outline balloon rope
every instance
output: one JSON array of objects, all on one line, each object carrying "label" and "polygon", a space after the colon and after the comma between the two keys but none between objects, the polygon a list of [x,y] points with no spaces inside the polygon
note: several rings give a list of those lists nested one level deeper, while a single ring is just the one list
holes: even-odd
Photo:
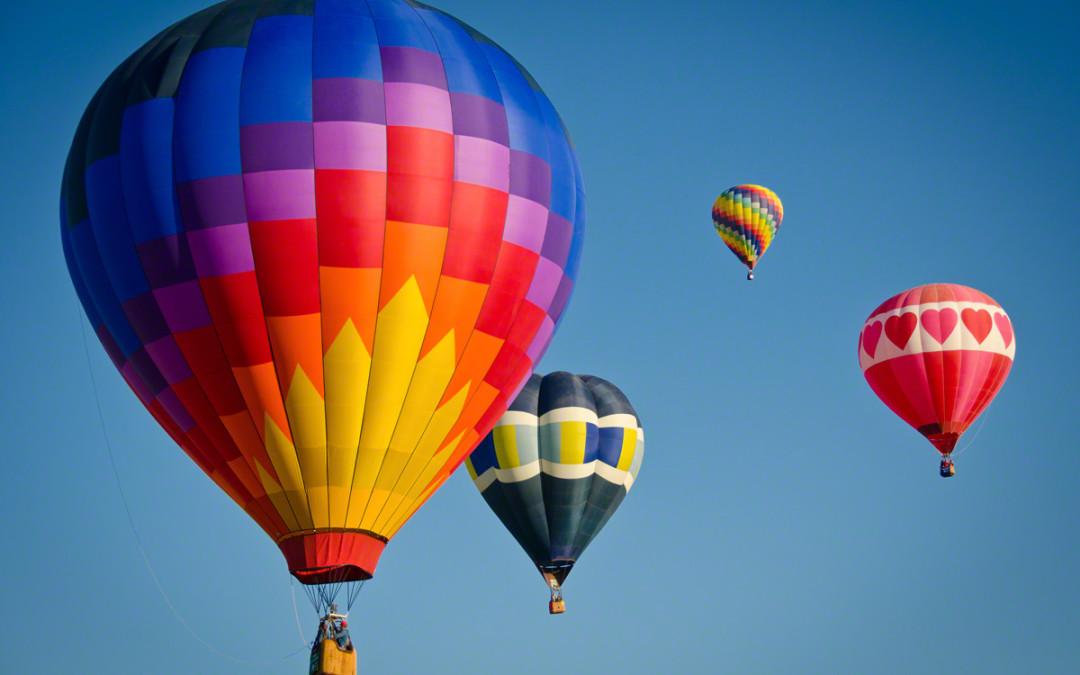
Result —
[{"label": "balloon rope", "polygon": [[296,601],[294,581],[290,575],[290,590],[292,598],[298,631],[303,642],[307,645],[311,644],[306,639],[304,635],[298,613],[298,610]]},{"label": "balloon rope", "polygon": [[243,660],[221,652],[205,640],[192,628],[175,607],[160,582],[150,563],[134,521],[120,478],[101,406],[99,391],[96,382],[84,323],[77,307],[76,312],[78,318],[86,356],[90,380],[94,394],[104,445],[127,518],[141,556],[152,579],[167,605],[176,617],[189,633],[215,654],[238,663],[249,665],[269,665],[290,658],[309,646],[305,644],[296,650],[276,660],[258,662]]},{"label": "balloon rope", "polygon": [[965,446],[953,454],[958,456],[972,445],[978,437],[986,421],[986,413],[990,406],[988,405],[983,411],[979,426],[975,434]]}]

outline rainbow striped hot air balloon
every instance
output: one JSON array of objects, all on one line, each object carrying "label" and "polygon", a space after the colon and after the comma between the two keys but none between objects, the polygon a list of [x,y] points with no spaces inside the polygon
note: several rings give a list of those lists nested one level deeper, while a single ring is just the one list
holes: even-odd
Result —
[{"label": "rainbow striped hot air balloon", "polygon": [[546,348],[571,293],[579,261],[584,223],[584,198],[576,156],[564,126],[548,98],[521,65],[489,39],[439,10],[404,0],[229,0],[163,30],[122,64],[95,94],[78,127],[62,181],[61,232],[67,264],[81,303],[116,368],[160,425],[278,544],[292,573],[306,585],[370,578],[387,541],[447,478],[499,418]]},{"label": "rainbow striped hot air balloon", "polygon": [[765,187],[754,185],[739,185],[724,191],[714,202],[712,213],[715,228],[724,242],[749,270],[747,280],[754,279],[753,269],[770,244],[780,228],[783,216],[782,203],[775,193]]}]

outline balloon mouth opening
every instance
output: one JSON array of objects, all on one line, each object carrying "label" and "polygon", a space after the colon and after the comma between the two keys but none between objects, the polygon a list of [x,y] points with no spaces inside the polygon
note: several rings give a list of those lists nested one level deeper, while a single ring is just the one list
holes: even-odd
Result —
[{"label": "balloon mouth opening", "polygon": [[954,449],[959,439],[961,433],[954,431],[944,431],[941,424],[934,423],[917,428],[918,431],[926,437],[942,455],[947,457]]},{"label": "balloon mouth opening", "polygon": [[570,560],[560,560],[547,564],[537,565],[538,569],[543,576],[549,583],[553,579],[561,586],[572,569],[576,561]]},{"label": "balloon mouth opening", "polygon": [[360,581],[372,578],[380,556],[387,543],[386,538],[371,532],[354,530],[348,531],[318,530],[292,533],[277,541],[286,560],[291,574],[300,582],[307,585]]}]

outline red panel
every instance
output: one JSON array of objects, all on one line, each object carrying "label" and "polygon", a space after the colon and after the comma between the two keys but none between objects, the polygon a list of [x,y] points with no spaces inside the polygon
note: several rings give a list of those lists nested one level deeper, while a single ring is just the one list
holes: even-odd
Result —
[{"label": "red panel", "polygon": [[267,316],[292,316],[318,313],[319,309],[318,256],[317,227],[315,219],[290,220],[249,223],[252,249],[263,306]]},{"label": "red panel", "polygon": [[501,248],[495,271],[485,303],[477,322],[476,329],[498,338],[503,338],[507,335],[532,282],[539,256],[534,252],[519,246],[504,242]]},{"label": "red panel", "polygon": [[444,275],[484,284],[488,283],[492,278],[501,245],[508,204],[508,194],[499,190],[465,183],[455,183],[449,233],[443,271]]},{"label": "red panel", "polygon": [[173,336],[204,393],[218,415],[225,416],[246,410],[246,405],[238,388],[217,336],[212,326],[207,326],[182,333],[178,333]]},{"label": "red panel", "polygon": [[271,352],[255,272],[251,271],[223,276],[202,278],[200,282],[214,326],[231,366],[240,367],[263,364],[271,361]]},{"label": "red panel", "polygon": [[320,264],[325,266],[338,267],[361,267],[376,268],[382,266],[383,231],[385,224],[387,175],[382,172],[351,170],[316,170],[315,176]]},{"label": "red panel", "polygon": [[453,186],[454,152],[453,136],[444,132],[411,127],[392,127],[387,128],[388,179],[387,184],[386,219],[442,227],[448,227]]},{"label": "red panel", "polygon": [[303,584],[315,584],[369,579],[373,576],[379,558],[387,542],[366,532],[340,532],[317,532],[290,537],[280,542],[279,546],[286,559],[290,572]]}]

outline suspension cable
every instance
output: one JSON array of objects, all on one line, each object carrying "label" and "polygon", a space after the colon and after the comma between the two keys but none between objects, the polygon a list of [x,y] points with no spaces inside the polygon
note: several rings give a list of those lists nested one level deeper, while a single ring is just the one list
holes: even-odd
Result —
[{"label": "suspension cable", "polygon": [[94,395],[100,426],[105,448],[125,513],[139,551],[152,580],[169,608],[186,630],[209,650],[219,656],[238,663],[248,665],[268,665],[289,659],[308,647],[307,643],[290,653],[271,661],[251,661],[238,658],[220,651],[200,636],[184,618],[173,604],[153,569],[142,542],[123,488],[109,437],[100,399],[100,395],[94,374],[93,365],[84,323],[76,299],[76,313],[78,320],[87,362],[87,368]]}]

